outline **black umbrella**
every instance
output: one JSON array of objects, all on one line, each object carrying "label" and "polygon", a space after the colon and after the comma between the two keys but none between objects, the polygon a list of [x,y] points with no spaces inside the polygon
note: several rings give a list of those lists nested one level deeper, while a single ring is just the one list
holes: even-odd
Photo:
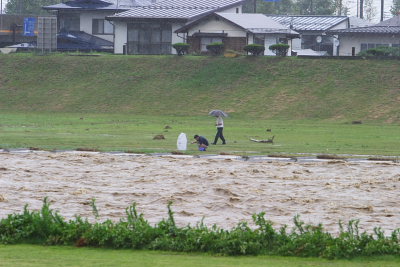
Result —
[{"label": "black umbrella", "polygon": [[221,110],[213,110],[209,112],[209,115],[217,117],[221,116],[222,117],[228,117],[228,114],[224,112]]}]

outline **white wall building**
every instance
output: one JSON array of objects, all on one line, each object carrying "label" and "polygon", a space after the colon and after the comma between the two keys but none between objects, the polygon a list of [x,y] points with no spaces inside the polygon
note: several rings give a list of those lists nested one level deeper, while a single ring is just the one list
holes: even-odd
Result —
[{"label": "white wall building", "polygon": [[356,56],[359,52],[378,47],[382,46],[391,47],[400,47],[400,15],[390,19],[369,27],[362,27],[339,30],[332,30],[327,33],[338,36],[339,44],[338,50],[339,50],[338,56]]},{"label": "white wall building", "polygon": [[[243,51],[244,46],[248,44],[259,44],[265,46],[264,55],[276,55],[267,48],[272,44],[285,43],[291,45],[291,39],[300,37],[298,33],[262,14],[248,14],[221,12],[216,12],[189,23],[176,32],[183,34],[188,41],[195,52],[206,52],[206,47],[209,43],[216,42],[223,42],[226,49],[238,51]],[[288,50],[290,55],[291,49]]]},{"label": "white wall building", "polygon": [[107,17],[107,19],[113,23],[115,28],[114,41],[114,53],[119,54],[125,53],[130,54],[173,54],[177,52],[172,48],[172,44],[180,42],[185,42],[185,36],[176,33],[174,32],[189,22],[216,11],[227,13],[242,13],[242,0],[199,0],[195,1],[187,0],[166,0],[147,6],[130,8],[129,10]]}]

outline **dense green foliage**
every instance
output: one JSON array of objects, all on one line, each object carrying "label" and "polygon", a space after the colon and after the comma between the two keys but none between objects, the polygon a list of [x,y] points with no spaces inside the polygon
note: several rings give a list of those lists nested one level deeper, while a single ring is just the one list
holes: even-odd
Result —
[{"label": "dense green foliage", "polygon": [[206,45],[206,49],[210,52],[211,55],[221,55],[223,53],[224,49],[224,44],[221,42],[216,42]]},{"label": "dense green foliage", "polygon": [[291,57],[239,57],[233,58],[194,56],[124,56],[112,55],[90,56],[70,56],[66,54],[58,54],[47,56],[37,56],[30,54],[20,54],[4,55],[0,54],[0,112],[60,112],[152,115],[197,116],[202,115],[215,108],[222,109],[234,117],[285,120],[295,120],[306,119],[318,121],[323,120],[342,122],[357,120],[390,123],[400,122],[400,107],[397,102],[400,97],[400,61],[396,60],[351,59],[347,60],[314,58],[306,59]]},{"label": "dense green foliage", "polygon": [[26,205],[22,214],[13,214],[0,221],[0,243],[6,244],[19,243],[34,243],[52,245],[69,245],[113,248],[124,248],[162,250],[189,252],[206,252],[225,255],[275,255],[338,258],[351,258],[357,256],[388,255],[400,255],[400,229],[393,231],[390,236],[385,236],[381,228],[376,228],[373,234],[365,233],[359,233],[357,221],[350,221],[346,229],[341,225],[341,231],[338,237],[332,235],[324,230],[322,225],[305,225],[298,216],[294,218],[295,228],[289,233],[286,226],[277,230],[272,227],[272,223],[265,219],[265,213],[253,215],[253,220],[256,228],[251,228],[244,222],[240,223],[234,228],[230,230],[221,229],[215,226],[210,228],[201,223],[195,226],[178,227],[175,223],[170,203],[168,207],[168,219],[164,219],[153,227],[144,219],[143,214],[138,214],[134,204],[126,209],[127,218],[116,222],[108,220],[101,222],[91,223],[86,219],[77,217],[73,220],[66,221],[62,216],[50,209],[49,202],[45,199],[41,211],[29,211]]},{"label": "dense green foliage", "polygon": [[249,0],[244,3],[243,11],[246,13],[254,13],[275,14],[280,15],[284,14],[295,15],[336,15],[334,14],[344,15],[346,10],[348,10],[341,1],[337,0],[284,0],[276,1],[272,2],[263,0]]},{"label": "dense green foliage", "polygon": [[400,57],[400,48],[396,47],[376,47],[378,48],[373,48],[363,51],[362,51],[357,55],[362,56],[387,56],[391,57],[392,56],[396,57]]},{"label": "dense green foliage", "polygon": [[278,56],[283,56],[283,57],[287,55],[289,47],[291,47],[287,44],[274,44],[269,46],[269,49]]},{"label": "dense green foliage", "polygon": [[188,53],[190,46],[189,44],[185,43],[177,43],[173,44],[173,47],[176,51],[178,55],[184,55]]},{"label": "dense green foliage", "polygon": [[33,0],[35,1],[29,0],[9,0],[7,1],[2,1],[4,2],[2,3],[7,2],[6,7],[6,13],[9,14],[35,15],[49,15],[48,11],[43,9],[42,7],[60,3],[64,1],[60,0]]},{"label": "dense green foliage", "polygon": [[251,45],[247,45],[244,47],[244,51],[251,54],[255,56],[262,55],[263,55],[264,51],[265,51],[265,47],[263,45],[255,44],[249,44]]},{"label": "dense green foliage", "polygon": [[390,9],[390,13],[394,16],[398,16],[400,13],[400,0],[393,0],[393,4]]}]

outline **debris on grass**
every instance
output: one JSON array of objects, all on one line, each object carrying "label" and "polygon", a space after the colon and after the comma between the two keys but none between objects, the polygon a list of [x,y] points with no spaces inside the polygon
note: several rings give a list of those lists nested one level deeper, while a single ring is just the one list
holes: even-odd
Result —
[{"label": "debris on grass", "polygon": [[338,160],[342,160],[346,159],[345,157],[332,154],[324,154],[320,155],[317,155],[316,158],[319,159],[327,159]]},{"label": "debris on grass", "polygon": [[80,151],[93,152],[99,152],[99,149],[93,148],[77,148],[76,151]]},{"label": "debris on grass", "polygon": [[157,135],[153,137],[153,140],[164,140],[165,138],[165,136],[161,134],[159,135]]}]

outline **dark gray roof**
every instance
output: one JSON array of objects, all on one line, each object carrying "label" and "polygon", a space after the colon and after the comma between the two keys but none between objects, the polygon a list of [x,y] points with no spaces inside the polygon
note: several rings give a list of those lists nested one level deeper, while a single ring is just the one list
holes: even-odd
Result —
[{"label": "dark gray roof", "polygon": [[299,35],[298,33],[262,14],[244,13],[234,13],[216,12],[209,15],[204,16],[196,20],[192,21],[179,29],[175,32],[185,32],[194,25],[199,23],[213,15],[217,16],[226,20],[248,32],[259,34],[270,33],[294,35],[296,36]]},{"label": "dark gray roof", "polygon": [[400,26],[400,15],[398,15],[392,18],[381,22],[375,25],[376,26]]},{"label": "dark gray roof", "polygon": [[363,34],[367,33],[372,34],[400,34],[400,26],[371,26],[369,27],[362,27],[345,29],[335,30],[331,30],[326,33],[333,34]]},{"label": "dark gray roof", "polygon": [[294,16],[288,15],[266,15],[269,17],[282,24],[291,28],[296,31],[324,31],[328,30],[344,21],[348,21],[348,17],[344,16],[314,16],[292,15]]},{"label": "dark gray roof", "polygon": [[43,9],[52,10],[126,10],[132,7],[147,5],[149,5],[153,2],[150,0],[123,0],[119,1],[115,0],[74,0],[66,2],[48,6],[44,6]]},{"label": "dark gray roof", "polygon": [[243,0],[166,0],[162,1],[159,1],[151,6],[155,6],[164,7],[174,8],[178,7],[183,8],[198,8],[215,9],[239,3],[244,2]]},{"label": "dark gray roof", "polygon": [[196,16],[201,15],[210,11],[209,9],[197,8],[196,9],[192,8],[191,9],[187,8],[158,8],[147,6],[142,7],[138,7],[132,8],[124,12],[118,13],[112,16],[106,17],[111,19],[126,18],[151,18],[174,19],[183,19],[187,20],[191,18]]},{"label": "dark gray roof", "polygon": [[112,16],[106,17],[112,20],[115,19],[128,19],[132,18],[139,19],[152,19],[156,18],[165,19],[178,19],[189,20],[212,12],[226,9],[241,4],[243,0],[172,0],[165,0],[151,5],[131,8],[124,12],[118,13]]}]

